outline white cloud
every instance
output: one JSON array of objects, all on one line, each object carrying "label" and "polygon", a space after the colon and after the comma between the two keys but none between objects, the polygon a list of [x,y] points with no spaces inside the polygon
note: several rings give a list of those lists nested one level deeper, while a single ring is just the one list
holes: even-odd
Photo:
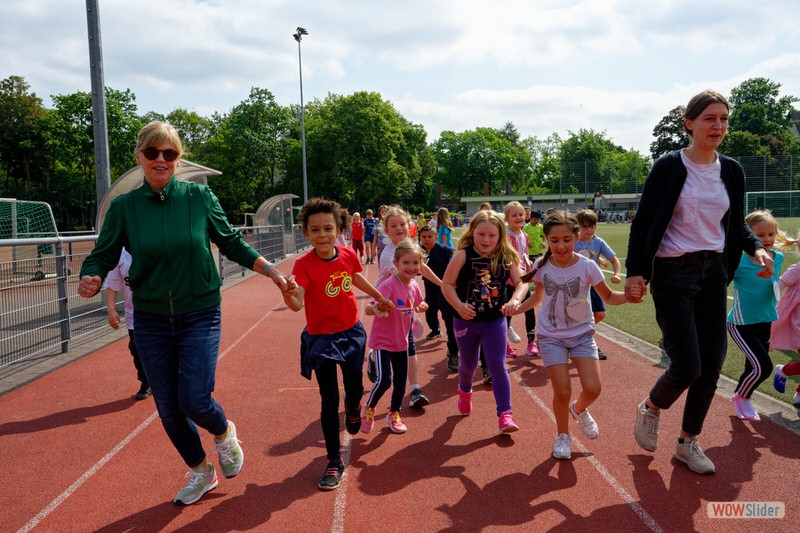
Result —
[{"label": "white cloud", "polygon": [[[800,27],[796,23],[800,11],[795,0],[777,0],[756,6],[745,0],[698,2],[694,0],[643,2],[636,0],[498,0],[412,0],[400,3],[348,0],[299,2],[287,0],[99,0],[106,84],[118,90],[132,89],[142,113],[152,110],[165,114],[178,106],[205,114],[224,112],[248,97],[251,86],[269,88],[282,106],[299,103],[297,43],[291,37],[298,25],[310,31],[302,42],[304,101],[363,90],[378,92],[409,119],[425,126],[431,142],[444,129],[458,131],[513,122],[523,136],[545,137],[583,128],[604,131],[614,143],[648,154],[652,130],[661,117],[702,89],[713,88],[725,93],[746,79],[760,75],[782,84],[785,94],[800,95]],[[0,78],[22,75],[40,97],[90,90],[85,2],[81,0],[4,0],[0,31]]]}]

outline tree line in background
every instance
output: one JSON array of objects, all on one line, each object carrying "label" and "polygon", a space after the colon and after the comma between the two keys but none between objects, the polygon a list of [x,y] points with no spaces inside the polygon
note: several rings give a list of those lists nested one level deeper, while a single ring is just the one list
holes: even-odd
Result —
[{"label": "tree line in background", "polygon": [[[599,194],[633,192],[641,187],[655,158],[690,143],[683,129],[682,106],[674,108],[655,126],[649,158],[615,144],[604,132],[582,129],[563,138],[555,133],[546,138],[522,138],[511,121],[501,129],[481,127],[461,132],[445,131],[430,145],[423,126],[409,122],[377,93],[359,92],[346,96],[332,94],[323,100],[316,99],[305,106],[308,195],[332,197],[355,212],[397,202],[415,212],[435,209],[434,183],[455,198],[473,195],[510,193],[522,195],[588,192]],[[139,114],[134,93],[106,88],[111,182],[136,164],[133,154],[138,130],[150,120],[166,120],[175,126],[183,139],[185,158],[223,173],[208,180],[233,224],[239,224],[266,199],[275,194],[292,193],[302,197],[302,158],[299,105],[280,106],[268,89],[252,88],[248,97],[227,113],[207,117],[179,108],[165,116],[152,112]],[[52,96],[53,108],[46,108],[22,77],[12,76],[0,82],[0,197],[49,202],[61,231],[93,228],[96,208],[91,94],[82,92]],[[792,132],[795,96],[779,96],[781,85],[764,78],[751,78],[732,90],[729,134],[719,151],[734,156],[778,156],[800,154],[800,142]]]}]

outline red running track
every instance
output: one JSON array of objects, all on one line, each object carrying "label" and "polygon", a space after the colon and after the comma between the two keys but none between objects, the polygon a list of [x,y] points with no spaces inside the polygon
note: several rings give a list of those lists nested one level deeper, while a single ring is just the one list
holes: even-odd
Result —
[{"label": "red running track", "polygon": [[[476,379],[472,416],[458,416],[456,406],[457,376],[446,371],[444,340],[420,341],[418,346],[423,389],[432,402],[424,412],[403,408],[408,433],[395,435],[380,421],[370,435],[342,436],[347,468],[338,491],[322,492],[315,486],[325,467],[317,387],[299,375],[299,338],[305,315],[288,311],[273,284],[259,275],[223,292],[223,335],[215,395],[237,427],[246,458],[243,472],[234,479],[220,478],[220,485],[195,505],[180,508],[170,503],[188,471],[162,430],[152,400],[133,401],[137,383],[125,340],[119,341],[0,398],[0,452],[3,456],[0,531],[85,532],[223,531],[390,532],[602,531],[606,532],[797,531],[800,486],[795,477],[800,449],[800,436],[767,419],[757,423],[737,421],[728,399],[716,397],[700,441],[718,469],[714,476],[698,476],[672,458],[683,402],[662,414],[660,449],[653,454],[640,449],[631,435],[636,407],[662,370],[650,360],[600,336],[597,341],[610,358],[602,364],[605,390],[591,410],[600,427],[600,438],[588,442],[573,425],[573,459],[559,462],[550,456],[556,429],[551,413],[551,387],[539,360],[523,356],[508,361],[512,382],[513,413],[521,430],[511,436],[498,436],[492,391]],[[707,517],[707,502],[785,502],[787,515],[782,519],[713,519]],[[211,435],[203,435],[211,459],[216,462]],[[367,266],[369,278],[375,277],[377,267]],[[379,408],[388,407],[388,393]],[[574,390],[580,387],[573,371]]]}]

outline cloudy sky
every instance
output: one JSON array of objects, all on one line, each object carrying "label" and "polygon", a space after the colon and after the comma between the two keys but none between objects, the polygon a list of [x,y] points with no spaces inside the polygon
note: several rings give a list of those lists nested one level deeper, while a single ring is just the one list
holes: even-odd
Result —
[{"label": "cloudy sky", "polygon": [[[750,77],[766,77],[782,85],[782,95],[800,95],[800,5],[796,0],[659,0],[495,0],[429,1],[327,0],[99,0],[106,85],[118,90],[130,89],[136,96],[140,113],[154,111],[166,114],[179,106],[208,117],[214,112],[225,113],[248,97],[251,86],[269,89],[281,106],[300,102],[297,42],[291,37],[298,25],[310,32],[302,41],[303,92],[305,102],[332,94],[349,95],[356,91],[378,92],[410,121],[424,125],[431,143],[444,130],[461,131],[513,122],[523,137],[565,136],[582,128],[603,131],[612,142],[648,155],[653,128],[663,116],[701,90],[712,88],[728,96],[731,89]],[[0,80],[15,75],[24,77],[33,91],[51,108],[50,95],[90,90],[86,6],[85,0],[2,0],[0,7]]]}]

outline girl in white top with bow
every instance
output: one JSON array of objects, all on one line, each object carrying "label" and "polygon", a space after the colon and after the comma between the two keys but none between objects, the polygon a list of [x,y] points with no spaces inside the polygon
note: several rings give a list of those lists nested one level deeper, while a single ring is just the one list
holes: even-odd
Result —
[{"label": "girl in white top with bow", "polygon": [[[616,305],[626,303],[624,292],[610,290],[599,267],[594,261],[574,252],[574,247],[579,235],[579,224],[574,215],[561,211],[547,217],[543,229],[548,246],[547,251],[530,272],[522,276],[523,282],[534,280],[536,287],[534,295],[516,309],[515,314],[542,304],[536,326],[540,355],[548,373],[554,391],[553,410],[557,425],[557,435],[554,446],[553,456],[558,459],[571,459],[571,437],[569,433],[569,415],[576,419],[584,435],[591,440],[598,436],[598,428],[587,408],[598,398],[602,387],[597,347],[594,341],[594,321],[590,303],[589,288],[593,287],[606,304]],[[569,373],[569,357],[577,369],[582,389],[576,400],[571,402],[572,389]]]}]

